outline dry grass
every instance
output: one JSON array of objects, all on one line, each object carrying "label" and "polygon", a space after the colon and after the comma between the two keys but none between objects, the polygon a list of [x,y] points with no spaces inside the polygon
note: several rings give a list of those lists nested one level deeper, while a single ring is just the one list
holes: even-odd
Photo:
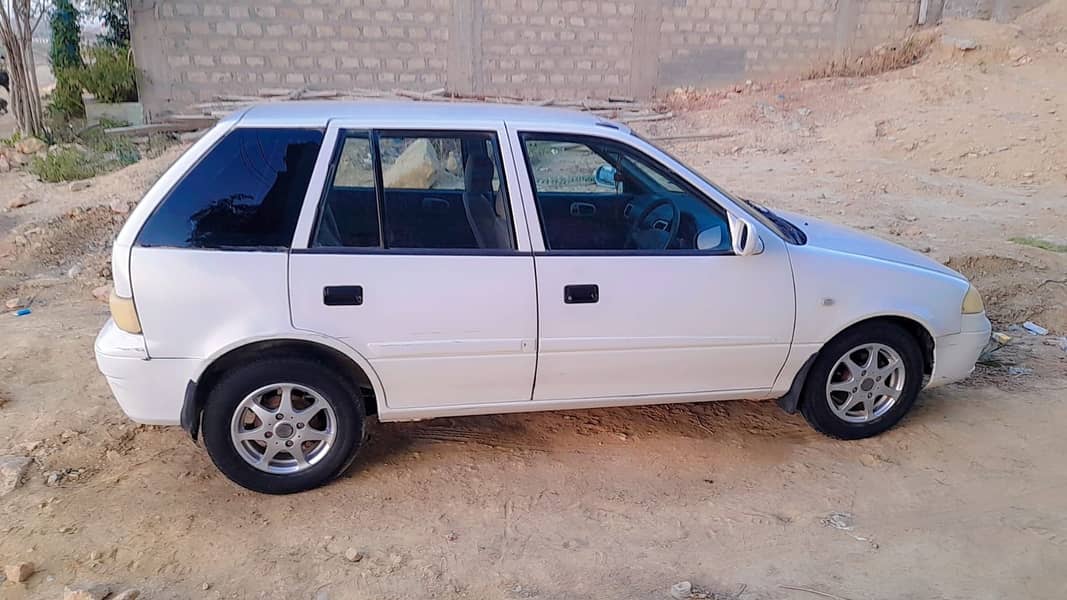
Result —
[{"label": "dry grass", "polygon": [[929,51],[934,41],[935,37],[925,32],[911,35],[898,42],[883,44],[859,55],[839,57],[815,64],[803,74],[803,78],[808,80],[835,77],[866,77],[911,66],[919,62]]}]

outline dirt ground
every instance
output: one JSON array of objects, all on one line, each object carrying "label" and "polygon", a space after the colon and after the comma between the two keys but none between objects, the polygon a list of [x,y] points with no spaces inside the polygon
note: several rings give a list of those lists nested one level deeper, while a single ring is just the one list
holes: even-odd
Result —
[{"label": "dirt ground", "polygon": [[[0,565],[32,560],[38,571],[26,584],[0,583],[0,599],[60,598],[65,585],[102,583],[140,589],[145,598],[457,598],[490,599],[667,598],[670,585],[685,580],[708,597],[752,600],[819,598],[802,587],[849,599],[1067,598],[1067,435],[1067,352],[1058,346],[1067,329],[1067,255],[1008,241],[1020,236],[1067,244],[1067,18],[1061,1],[1006,26],[974,21],[945,24],[946,42],[918,66],[869,78],[742,85],[735,91],[672,94],[679,118],[642,127],[644,135],[730,134],[711,142],[670,143],[670,150],[740,196],[847,224],[930,254],[973,278],[998,329],[1014,336],[965,382],[924,392],[915,410],[899,427],[875,439],[853,442],[829,441],[771,403],[736,402],[484,417],[374,426],[364,454],[342,478],[324,489],[291,497],[267,497],[238,489],[216,472],[205,453],[176,428],[136,426],[123,416],[94,365],[91,343],[108,311],[90,292],[108,281],[108,241],[128,208],[182,149],[98,179],[85,191],[39,183],[23,173],[0,174],[0,208],[22,192],[37,201],[0,214],[0,299],[33,299],[30,316],[0,315],[0,453],[33,457],[28,482],[0,500]],[[1030,336],[1017,327],[1028,319],[1050,328],[1049,336]],[[974,39],[979,48],[965,52],[954,48],[953,38]],[[363,554],[358,562],[343,556],[350,548]]]}]

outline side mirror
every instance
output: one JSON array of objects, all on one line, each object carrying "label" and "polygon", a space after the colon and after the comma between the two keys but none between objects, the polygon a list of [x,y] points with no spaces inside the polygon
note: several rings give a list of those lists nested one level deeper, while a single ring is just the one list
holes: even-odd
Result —
[{"label": "side mirror", "polygon": [[753,223],[744,217],[737,216],[732,213],[728,215],[731,238],[732,248],[735,254],[739,256],[749,256],[761,253],[764,249],[764,245]]},{"label": "side mirror", "polygon": [[594,181],[597,186],[616,189],[618,178],[617,170],[615,167],[608,165],[601,165],[595,170],[594,177]]}]

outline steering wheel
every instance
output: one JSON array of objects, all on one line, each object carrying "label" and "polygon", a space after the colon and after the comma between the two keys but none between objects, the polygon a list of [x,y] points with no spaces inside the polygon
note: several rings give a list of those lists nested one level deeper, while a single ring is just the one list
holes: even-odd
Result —
[{"label": "steering wheel", "polygon": [[[638,216],[633,223],[628,233],[626,247],[644,250],[660,250],[667,249],[676,236],[680,225],[680,211],[672,199],[660,198],[650,203]],[[665,206],[670,208],[671,213],[669,218],[656,215],[656,211]]]}]

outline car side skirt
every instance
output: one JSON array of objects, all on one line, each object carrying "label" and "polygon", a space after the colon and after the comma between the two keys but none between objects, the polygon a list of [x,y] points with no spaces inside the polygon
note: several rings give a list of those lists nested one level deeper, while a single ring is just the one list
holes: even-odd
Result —
[{"label": "car side skirt", "polygon": [[379,421],[388,422],[415,421],[443,417],[472,416],[476,415],[571,410],[680,403],[691,403],[728,400],[763,400],[772,398],[770,388],[658,395],[646,395],[557,400],[432,407],[424,408],[392,409],[379,404]]}]

